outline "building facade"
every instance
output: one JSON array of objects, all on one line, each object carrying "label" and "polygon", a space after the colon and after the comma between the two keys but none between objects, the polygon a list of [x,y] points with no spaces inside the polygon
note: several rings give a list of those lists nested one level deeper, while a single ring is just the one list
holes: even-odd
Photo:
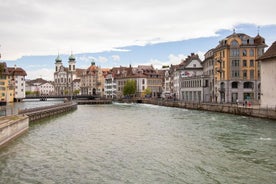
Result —
[{"label": "building facade", "polygon": [[55,61],[54,84],[55,90],[56,95],[73,95],[73,90],[74,92],[73,85],[73,80],[77,78],[76,64],[76,60],[73,54],[71,54],[68,59],[69,59],[68,64],[69,65],[68,67],[64,67],[62,61],[62,60],[59,55],[57,57]]},{"label": "building facade", "polygon": [[261,93],[260,91],[261,97],[261,107],[268,108],[276,108],[276,42],[274,42],[264,54],[257,60],[261,62]]},{"label": "building facade", "polygon": [[91,66],[87,68],[87,69],[83,71],[80,80],[81,84],[80,85],[81,94],[84,95],[97,95],[102,96],[103,87],[101,82],[103,75],[101,67],[96,66],[94,61],[92,61],[91,64]]},{"label": "building facade", "polygon": [[13,102],[14,100],[14,92],[15,86],[14,79],[10,76],[8,68],[5,62],[1,62],[0,65],[0,88],[1,100],[0,98],[1,103]]},{"label": "building facade", "polygon": [[204,82],[202,77],[203,75],[203,69],[202,62],[198,55],[193,53],[191,53],[191,55],[181,62],[178,69],[179,81],[179,96],[177,99],[185,101],[194,102],[201,102],[203,101],[204,91],[203,92]]},{"label": "building facade", "polygon": [[10,76],[13,82],[14,88],[14,101],[20,101],[25,98],[25,76],[28,74],[21,68],[16,66],[16,65],[13,67],[8,67],[9,76]]},{"label": "building facade", "polygon": [[250,101],[253,103],[257,102],[259,98],[260,74],[260,69],[259,62],[256,62],[257,58],[261,56],[264,52],[264,48],[266,47],[265,40],[259,34],[255,37],[251,37],[245,34],[238,34],[234,32],[233,34],[220,41],[218,46],[213,49],[214,59],[214,84],[215,101],[222,103],[234,103],[238,100],[239,101]]},{"label": "building facade", "polygon": [[207,51],[204,56],[205,59],[204,60],[202,63],[203,67],[203,75],[205,79],[205,87],[204,100],[202,101],[207,102],[216,102],[215,96],[214,85],[214,60],[213,49]]}]

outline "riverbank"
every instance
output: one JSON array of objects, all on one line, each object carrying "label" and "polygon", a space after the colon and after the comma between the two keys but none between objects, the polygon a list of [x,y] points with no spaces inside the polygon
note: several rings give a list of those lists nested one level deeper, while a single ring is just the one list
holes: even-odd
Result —
[{"label": "riverbank", "polygon": [[198,110],[203,110],[217,112],[233,114],[238,115],[249,116],[254,117],[271,119],[276,120],[276,109],[267,108],[251,107],[247,107],[239,106],[236,104],[221,104],[201,103],[190,103],[179,101],[172,101],[152,100],[145,99],[141,102],[144,103],[158,105],[165,106],[182,108]]},{"label": "riverbank", "polygon": [[9,142],[18,137],[27,131],[29,127],[29,120],[28,116],[24,115],[17,115],[13,116],[8,116],[0,117],[0,148],[7,144]]},{"label": "riverbank", "polygon": [[258,106],[245,106],[234,104],[229,104],[207,103],[191,103],[180,101],[167,100],[151,99],[124,99],[116,102],[135,103],[140,103],[151,104],[155,105],[171,107],[182,108],[197,110],[202,110],[216,112],[233,114],[238,115],[246,116],[276,120],[276,108],[261,108]]}]

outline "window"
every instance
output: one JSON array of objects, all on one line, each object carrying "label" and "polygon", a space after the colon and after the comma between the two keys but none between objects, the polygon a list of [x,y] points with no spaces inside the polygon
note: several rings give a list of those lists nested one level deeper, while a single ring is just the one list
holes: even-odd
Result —
[{"label": "window", "polygon": [[247,52],[245,48],[243,51],[243,56],[247,56]]},{"label": "window", "polygon": [[239,67],[239,60],[232,60],[232,67]]},{"label": "window", "polygon": [[245,82],[244,84],[244,88],[248,88],[246,89],[251,88],[253,89],[254,88],[254,84],[251,82]]},{"label": "window", "polygon": [[238,42],[235,40],[233,40],[230,45],[232,46],[236,46],[234,47],[238,46]]},{"label": "window", "polygon": [[247,60],[243,60],[243,67],[247,67]]},{"label": "window", "polygon": [[247,77],[247,70],[244,70],[243,73],[243,78],[246,79]]},{"label": "window", "polygon": [[250,79],[254,79],[254,70],[250,70]]},{"label": "window", "polygon": [[254,56],[254,50],[252,49],[250,49],[250,56]]},{"label": "window", "polygon": [[262,48],[259,48],[258,51],[258,56],[262,56],[262,55],[264,51]]},{"label": "window", "polygon": [[230,54],[230,56],[235,57],[235,56],[239,56],[239,49],[231,49]]},{"label": "window", "polygon": [[254,60],[250,60],[250,67],[254,67]]},{"label": "window", "polygon": [[239,77],[239,70],[233,70],[232,73],[232,77]]},{"label": "window", "polygon": [[232,88],[238,88],[238,82],[232,82]]}]

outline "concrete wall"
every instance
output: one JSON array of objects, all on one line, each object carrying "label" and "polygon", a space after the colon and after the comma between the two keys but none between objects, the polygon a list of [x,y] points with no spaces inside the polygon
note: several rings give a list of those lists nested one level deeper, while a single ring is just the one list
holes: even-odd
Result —
[{"label": "concrete wall", "polygon": [[13,139],[19,136],[28,130],[29,126],[29,119],[27,116],[23,115],[17,115],[13,116],[10,116],[0,117],[0,147],[4,145]]},{"label": "concrete wall", "polygon": [[180,101],[172,101],[152,100],[148,100],[144,99],[146,100],[142,100],[142,103],[145,103],[158,105],[172,107],[184,108],[188,109],[203,110],[217,112],[227,113],[239,115],[249,116],[263,118],[271,119],[275,119],[276,121],[276,108],[270,108],[272,109],[266,108],[248,107],[238,106],[235,104],[221,104],[201,103],[187,103]]},{"label": "concrete wall", "polygon": [[49,117],[51,117],[57,115],[77,109],[77,103],[71,102],[66,102],[66,103],[54,105],[53,106],[49,106],[37,108],[29,109],[19,111],[19,114],[24,114],[28,116],[29,117],[29,121],[31,122]]}]

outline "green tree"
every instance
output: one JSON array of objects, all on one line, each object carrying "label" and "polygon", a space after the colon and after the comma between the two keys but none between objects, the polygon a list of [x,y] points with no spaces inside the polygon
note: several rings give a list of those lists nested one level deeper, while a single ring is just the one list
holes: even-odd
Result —
[{"label": "green tree", "polygon": [[145,96],[150,96],[152,92],[150,88],[146,88],[144,91]]},{"label": "green tree", "polygon": [[136,92],[136,81],[134,80],[127,80],[125,85],[123,89],[123,95],[126,96],[131,96],[135,94]]},{"label": "green tree", "polygon": [[74,95],[78,95],[80,92],[80,90],[76,90],[72,93],[74,93]]}]

